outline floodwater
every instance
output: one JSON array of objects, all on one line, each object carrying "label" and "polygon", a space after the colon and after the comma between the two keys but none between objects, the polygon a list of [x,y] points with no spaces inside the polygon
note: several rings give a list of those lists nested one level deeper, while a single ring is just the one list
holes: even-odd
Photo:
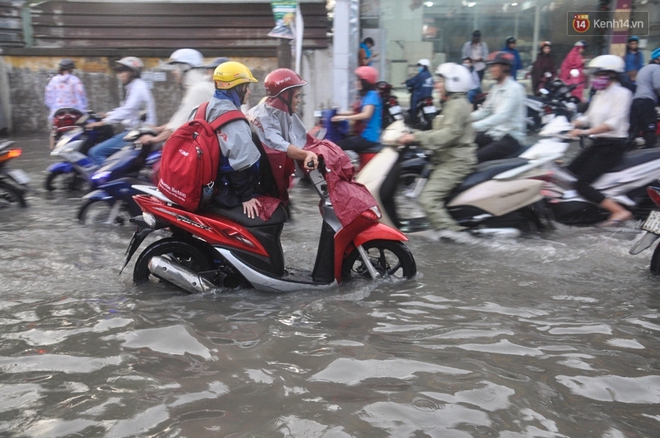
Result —
[{"label": "floodwater", "polygon": [[[30,208],[11,215],[0,213],[0,436],[15,437],[422,437],[652,437],[660,435],[660,280],[649,273],[650,250],[633,257],[627,252],[640,231],[560,227],[556,231],[508,240],[480,240],[476,243],[429,242],[412,236],[409,245],[417,261],[419,276],[407,282],[358,282],[324,293],[304,291],[279,295],[243,290],[193,296],[166,285],[132,286],[131,265],[120,275],[124,252],[132,232],[130,227],[84,227],[75,221],[79,197],[42,193],[44,170],[51,161],[44,141],[21,139],[26,153],[12,164],[27,171],[40,192],[29,197]],[[312,269],[320,223],[312,189],[300,187],[293,190],[295,221],[285,227],[284,244],[289,266]]]}]

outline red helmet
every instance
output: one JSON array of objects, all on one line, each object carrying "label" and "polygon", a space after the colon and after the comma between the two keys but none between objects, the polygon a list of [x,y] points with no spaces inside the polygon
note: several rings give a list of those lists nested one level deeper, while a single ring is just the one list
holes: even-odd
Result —
[{"label": "red helmet", "polygon": [[361,79],[371,84],[376,84],[378,77],[378,72],[375,68],[368,66],[362,66],[355,69],[355,74]]},{"label": "red helmet", "polygon": [[488,55],[486,62],[487,65],[497,64],[501,64],[511,66],[513,65],[514,58],[512,54],[507,52],[501,51],[493,52]]},{"label": "red helmet", "polygon": [[286,68],[280,68],[269,73],[264,80],[265,89],[268,97],[276,97],[284,91],[296,87],[302,87],[308,83],[303,79],[294,71]]}]

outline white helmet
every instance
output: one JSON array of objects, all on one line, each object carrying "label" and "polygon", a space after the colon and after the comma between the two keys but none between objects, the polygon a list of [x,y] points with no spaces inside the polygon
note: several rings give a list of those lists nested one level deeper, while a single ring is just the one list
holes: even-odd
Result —
[{"label": "white helmet", "polygon": [[429,60],[427,59],[420,59],[417,63],[417,65],[419,65],[427,67],[429,69],[431,68],[431,64]]},{"label": "white helmet", "polygon": [[144,67],[144,65],[141,59],[133,56],[128,56],[121,59],[115,62],[121,66],[129,69],[136,73],[140,73]]},{"label": "white helmet", "polygon": [[452,62],[448,63],[444,63],[438,66],[436,70],[436,75],[442,76],[445,80],[444,87],[447,92],[454,93],[465,93],[473,87],[471,75],[468,69],[465,67]]},{"label": "white helmet", "polygon": [[588,66],[592,74],[604,71],[609,71],[619,73],[623,73],[625,68],[625,64],[622,58],[618,56],[614,55],[600,55],[591,60]]},{"label": "white helmet", "polygon": [[183,48],[185,49],[180,49],[173,52],[167,62],[169,64],[173,64],[180,63],[187,64],[194,68],[201,67],[204,63],[203,55],[197,50],[188,48]]}]

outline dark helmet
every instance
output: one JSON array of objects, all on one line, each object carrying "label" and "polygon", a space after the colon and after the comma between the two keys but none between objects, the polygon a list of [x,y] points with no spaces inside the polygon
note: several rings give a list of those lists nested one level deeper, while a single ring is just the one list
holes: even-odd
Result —
[{"label": "dark helmet", "polygon": [[508,36],[505,41],[505,45],[507,45],[507,46],[512,43],[516,43],[516,38],[512,36]]},{"label": "dark helmet", "polygon": [[639,42],[639,37],[634,35],[627,38],[629,39],[627,41],[628,43],[633,42]]},{"label": "dark helmet", "polygon": [[475,30],[474,32],[473,30],[472,37],[475,38],[479,38],[481,37],[481,33],[480,30]]},{"label": "dark helmet", "polygon": [[58,65],[59,70],[63,71],[66,70],[71,70],[75,69],[75,65],[73,61],[69,58],[65,58],[60,61]]},{"label": "dark helmet", "polygon": [[501,64],[509,66],[513,66],[513,55],[510,53],[502,51],[492,52],[488,57],[486,61],[487,65],[497,64]]}]

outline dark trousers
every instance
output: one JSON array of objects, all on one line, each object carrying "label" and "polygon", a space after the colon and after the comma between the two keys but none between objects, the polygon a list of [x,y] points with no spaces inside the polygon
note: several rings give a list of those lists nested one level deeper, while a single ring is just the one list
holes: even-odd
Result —
[{"label": "dark trousers", "polygon": [[479,78],[479,83],[481,86],[481,84],[483,80],[484,75],[485,75],[486,70],[485,68],[477,72],[477,74]]},{"label": "dark trousers", "polygon": [[566,168],[577,177],[577,181],[574,186],[576,191],[586,199],[595,203],[599,204],[606,198],[603,194],[590,185],[594,181],[599,177],[613,168],[621,161],[627,145],[626,139],[607,139],[602,138],[594,140],[593,144],[582,151]]},{"label": "dark trousers", "polygon": [[657,146],[657,137],[656,133],[657,127],[657,116],[655,108],[656,104],[654,100],[646,98],[638,98],[633,100],[630,112],[630,131],[631,138],[636,138],[641,131],[645,140],[645,144],[644,148],[652,148]]},{"label": "dark trousers", "polygon": [[507,134],[499,140],[495,140],[484,133],[478,133],[475,140],[478,147],[477,154],[477,158],[479,163],[486,161],[508,158],[518,151],[521,147],[520,143],[514,138],[511,135]]},{"label": "dark trousers", "polygon": [[376,151],[383,147],[378,143],[367,140],[360,136],[353,136],[341,140],[337,142],[337,145],[341,147],[342,150],[351,150],[360,153],[368,151]]}]

